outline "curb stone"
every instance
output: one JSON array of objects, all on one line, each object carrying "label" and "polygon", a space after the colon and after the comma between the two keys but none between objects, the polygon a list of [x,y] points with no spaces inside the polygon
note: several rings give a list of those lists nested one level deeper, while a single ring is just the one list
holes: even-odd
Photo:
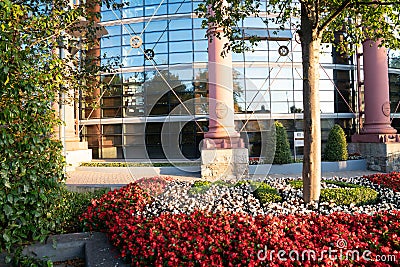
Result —
[{"label": "curb stone", "polygon": [[[54,262],[59,261],[63,261],[74,258],[78,258],[85,259],[85,267],[126,267],[130,266],[121,259],[117,250],[108,241],[106,234],[97,232],[91,233],[76,233],[51,236],[43,243],[38,243],[28,246],[23,250],[23,254],[29,256],[39,259],[50,260]],[[0,267],[4,267],[11,266],[4,263],[4,255],[0,255]]]}]

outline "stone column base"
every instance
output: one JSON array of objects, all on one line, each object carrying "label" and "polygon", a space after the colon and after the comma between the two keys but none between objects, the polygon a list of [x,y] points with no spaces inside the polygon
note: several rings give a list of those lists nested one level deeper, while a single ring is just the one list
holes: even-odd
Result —
[{"label": "stone column base", "polygon": [[223,180],[233,180],[235,181],[243,179],[248,178],[249,172],[248,149],[246,148],[215,149],[205,149],[203,148],[201,152],[201,174],[202,178],[210,181]]},{"label": "stone column base", "polygon": [[77,167],[83,162],[91,162],[92,160],[92,149],[88,149],[88,143],[86,142],[72,141],[66,141],[65,146],[66,144],[66,153],[65,158],[66,156],[67,171],[71,171],[75,170],[75,167]]},{"label": "stone column base", "polygon": [[356,134],[351,136],[351,138],[352,142],[357,143],[383,143],[396,142],[400,142],[400,134]]},{"label": "stone column base", "polygon": [[367,169],[370,170],[388,173],[394,171],[400,171],[400,143],[348,143],[348,149],[349,153],[358,153],[366,159],[367,165]]}]

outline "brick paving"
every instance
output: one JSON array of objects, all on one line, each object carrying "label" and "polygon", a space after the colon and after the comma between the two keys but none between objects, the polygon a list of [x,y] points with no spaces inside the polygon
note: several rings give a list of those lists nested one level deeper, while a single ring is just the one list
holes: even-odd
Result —
[{"label": "brick paving", "polygon": [[[168,174],[159,174],[163,173],[162,168],[145,168],[133,167],[129,168],[117,167],[87,167],[83,168],[79,167],[73,171],[67,172],[67,179],[66,183],[69,185],[124,185],[134,181],[143,177],[162,176],[168,176],[178,180],[190,180],[199,179],[200,177],[198,172],[182,174],[183,173],[175,174],[176,173]],[[326,172],[321,175],[326,178],[335,176],[344,177],[354,177],[378,173],[373,171],[362,170],[360,171]],[[271,177],[301,177],[300,173],[296,174],[270,174]]]}]

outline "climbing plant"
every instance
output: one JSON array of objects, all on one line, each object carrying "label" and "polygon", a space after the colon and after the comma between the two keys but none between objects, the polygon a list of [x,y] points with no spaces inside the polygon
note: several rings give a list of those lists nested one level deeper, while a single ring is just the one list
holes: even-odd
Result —
[{"label": "climbing plant", "polygon": [[[67,0],[16,1],[2,0],[0,4],[0,204],[0,250],[13,251],[14,245],[37,240],[41,241],[56,228],[53,207],[61,196],[64,179],[63,168],[65,164],[61,143],[55,138],[54,129],[62,123],[52,107],[58,104],[59,95],[86,89],[86,93],[90,92],[92,86],[101,86],[96,81],[101,67],[96,63],[78,66],[81,61],[74,56],[63,56],[68,51],[72,54],[73,49],[79,42],[80,53],[85,53],[84,49],[97,42],[94,22],[98,15],[92,5],[100,4],[95,0],[84,6],[70,6]],[[75,38],[72,33],[83,33],[84,28],[86,32]],[[85,61],[99,59],[86,57]]]}]

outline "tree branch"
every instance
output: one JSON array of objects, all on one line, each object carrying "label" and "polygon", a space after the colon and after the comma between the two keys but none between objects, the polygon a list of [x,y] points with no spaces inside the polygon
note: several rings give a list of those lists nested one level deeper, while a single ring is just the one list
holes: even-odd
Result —
[{"label": "tree branch", "polygon": [[315,23],[314,27],[317,27],[319,23],[319,14],[320,16],[319,11],[319,2],[321,1],[317,0],[315,6],[315,14],[316,18],[315,19]]},{"label": "tree branch", "polygon": [[[356,5],[389,5],[400,4],[400,2],[357,2]],[[353,3],[352,5],[354,5]]]},{"label": "tree branch", "polygon": [[342,3],[342,4],[330,17],[325,20],[323,24],[319,27],[318,28],[318,34],[320,34],[338,15],[340,15],[341,12],[351,4],[351,0],[347,0]]}]

